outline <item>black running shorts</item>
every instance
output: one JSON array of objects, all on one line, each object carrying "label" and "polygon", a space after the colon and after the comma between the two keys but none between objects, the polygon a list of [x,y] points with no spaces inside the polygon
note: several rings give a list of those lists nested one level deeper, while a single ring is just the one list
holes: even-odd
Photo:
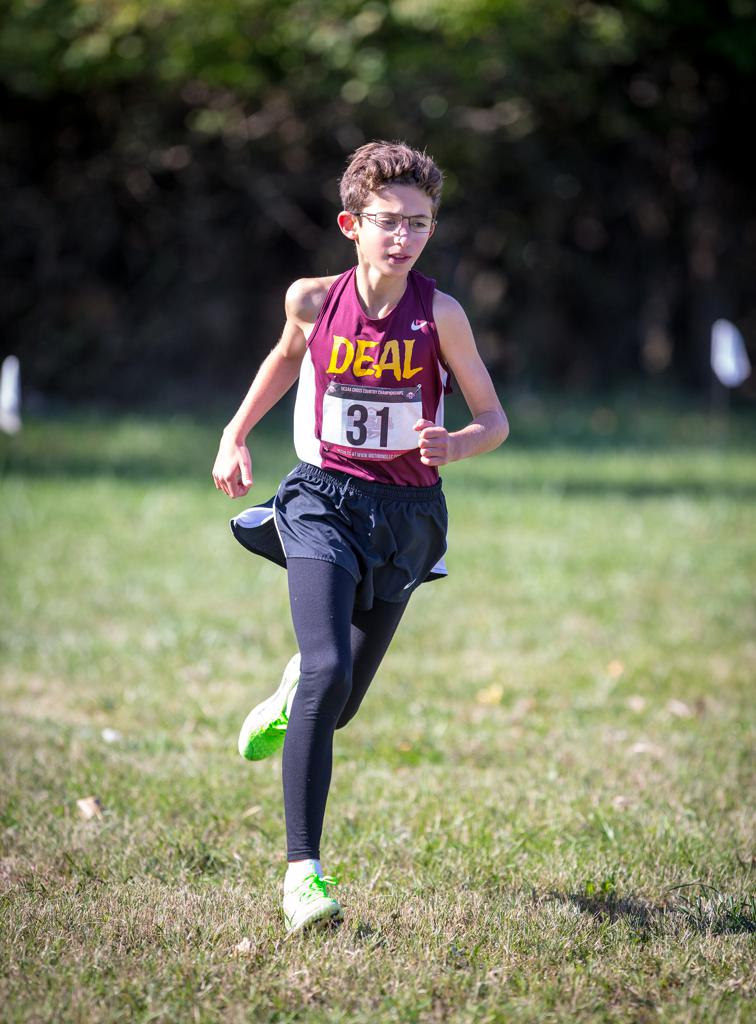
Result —
[{"label": "black running shorts", "polygon": [[447,575],[443,559],[446,549],[447,509],[440,481],[429,487],[403,487],[375,483],[343,473],[301,463],[284,478],[274,499],[246,510],[230,521],[234,536],[251,551],[286,567],[287,558],[314,558],[334,563],[348,570],[357,583],[356,608],[370,610],[375,598],[390,602],[404,602],[421,583]]}]

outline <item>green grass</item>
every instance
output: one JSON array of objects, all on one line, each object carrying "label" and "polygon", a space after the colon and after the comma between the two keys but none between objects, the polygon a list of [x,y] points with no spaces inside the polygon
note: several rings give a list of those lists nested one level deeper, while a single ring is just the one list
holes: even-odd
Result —
[{"label": "green grass", "polygon": [[[234,750],[239,724],[251,705],[269,694],[294,646],[283,571],[246,553],[226,527],[232,511],[269,496],[293,460],[284,416],[254,438],[256,486],[250,500],[233,503],[213,490],[209,474],[222,420],[84,416],[30,421],[19,437],[0,440],[0,682],[3,713],[0,725],[0,1017],[3,1021],[508,1022],[753,1021],[756,892],[753,887],[754,681],[756,674],[756,423],[743,413],[726,426],[687,407],[618,402],[603,411],[565,401],[520,401],[509,408],[513,436],[497,453],[449,467],[443,475],[451,517],[448,580],[421,588],[356,719],[335,737],[333,777],[321,851],[325,871],[339,876],[345,922],[336,932],[285,939],[279,898],[286,854],[279,757],[250,766]],[[100,819],[81,820],[75,801],[94,794],[105,808]]]}]

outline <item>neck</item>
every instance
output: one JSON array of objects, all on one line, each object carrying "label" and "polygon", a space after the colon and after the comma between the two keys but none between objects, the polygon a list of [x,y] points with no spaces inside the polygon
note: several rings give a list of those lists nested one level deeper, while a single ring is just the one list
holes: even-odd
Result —
[{"label": "neck", "polygon": [[370,318],[379,319],[389,314],[396,306],[403,296],[407,286],[408,272],[387,278],[374,268],[360,261],[357,268],[355,280],[358,297],[365,312]]}]

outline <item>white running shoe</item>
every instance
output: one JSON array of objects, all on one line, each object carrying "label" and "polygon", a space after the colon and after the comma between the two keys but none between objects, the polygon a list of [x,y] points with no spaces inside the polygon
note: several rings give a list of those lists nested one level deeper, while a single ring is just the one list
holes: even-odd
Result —
[{"label": "white running shoe", "polygon": [[249,760],[260,760],[268,757],[283,747],[290,711],[299,680],[300,664],[300,654],[296,653],[290,660],[285,668],[281,682],[275,693],[252,709],[247,716],[240,731],[238,742],[238,749],[241,756]]},{"label": "white running shoe", "polygon": [[338,885],[338,879],[331,876],[320,876],[314,870],[300,879],[287,885],[284,881],[283,909],[287,935],[307,927],[324,927],[333,921],[339,921],[343,919],[342,909],[338,901],[328,895],[327,884]]}]

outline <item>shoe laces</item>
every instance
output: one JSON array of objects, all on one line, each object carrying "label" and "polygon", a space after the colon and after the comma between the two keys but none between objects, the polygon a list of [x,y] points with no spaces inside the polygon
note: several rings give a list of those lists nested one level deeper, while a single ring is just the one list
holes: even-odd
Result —
[{"label": "shoe laces", "polygon": [[300,885],[300,900],[323,896],[328,897],[327,885],[340,885],[337,877],[326,875],[321,877],[316,872],[312,872],[304,877]]}]

